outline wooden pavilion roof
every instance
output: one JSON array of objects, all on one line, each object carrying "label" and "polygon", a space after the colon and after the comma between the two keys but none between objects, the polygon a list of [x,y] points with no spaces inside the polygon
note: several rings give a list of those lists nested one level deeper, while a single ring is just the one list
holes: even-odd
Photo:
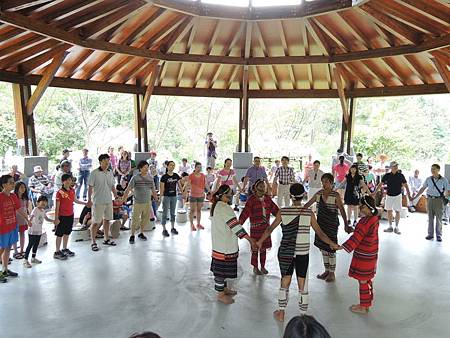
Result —
[{"label": "wooden pavilion roof", "polygon": [[145,93],[148,84],[154,87],[153,94],[231,97],[334,97],[348,97],[442,93],[447,92],[450,85],[450,5],[446,0],[317,0],[297,6],[258,8],[234,8],[184,0],[33,0],[0,0],[0,80],[28,84],[37,84],[48,69],[52,68],[50,79],[52,86],[134,93]]}]

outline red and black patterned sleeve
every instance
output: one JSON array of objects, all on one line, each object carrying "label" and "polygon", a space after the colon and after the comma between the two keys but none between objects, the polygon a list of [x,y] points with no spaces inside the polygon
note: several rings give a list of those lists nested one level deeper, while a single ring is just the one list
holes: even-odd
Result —
[{"label": "red and black patterned sleeve", "polygon": [[357,224],[355,230],[352,235],[342,246],[346,251],[350,253],[351,252],[356,248],[357,248],[366,235],[372,224],[371,219],[367,220],[363,218]]}]

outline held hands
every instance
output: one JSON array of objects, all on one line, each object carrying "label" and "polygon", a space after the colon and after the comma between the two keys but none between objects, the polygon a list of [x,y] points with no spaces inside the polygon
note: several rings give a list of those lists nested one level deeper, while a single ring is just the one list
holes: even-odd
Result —
[{"label": "held hands", "polygon": [[86,204],[87,207],[90,208],[92,207],[92,202],[93,201],[89,200],[88,201]]},{"label": "held hands", "polygon": [[338,250],[343,249],[336,243],[332,243],[329,245],[332,250]]},{"label": "held hands", "polygon": [[250,243],[252,251],[257,251],[259,248],[257,244],[256,240],[250,237],[249,236],[248,240]]}]

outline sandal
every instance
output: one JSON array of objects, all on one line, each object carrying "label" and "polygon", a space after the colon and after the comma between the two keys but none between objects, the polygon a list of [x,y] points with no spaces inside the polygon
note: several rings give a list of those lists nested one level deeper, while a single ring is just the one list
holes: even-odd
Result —
[{"label": "sandal", "polygon": [[92,251],[99,251],[99,249],[96,243],[92,243],[94,244],[91,244],[91,247]]},{"label": "sandal", "polygon": [[353,305],[349,307],[349,310],[354,313],[361,314],[367,314],[369,312],[369,308],[361,306],[362,305]]},{"label": "sandal", "polygon": [[109,246],[116,246],[116,243],[115,242],[108,239],[108,240],[103,241],[103,244]]},{"label": "sandal", "polygon": [[13,258],[19,260],[24,258],[24,255],[20,253],[15,253],[13,256]]}]

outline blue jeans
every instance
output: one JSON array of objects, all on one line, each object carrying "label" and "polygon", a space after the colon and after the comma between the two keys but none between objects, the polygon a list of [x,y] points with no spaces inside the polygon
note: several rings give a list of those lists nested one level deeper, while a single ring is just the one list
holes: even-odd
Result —
[{"label": "blue jeans", "polygon": [[84,185],[83,196],[84,199],[86,199],[88,190],[88,180],[90,175],[90,171],[86,170],[82,170],[84,171],[80,171],[79,174],[77,184],[76,195],[78,200],[80,197],[80,192],[82,185]]},{"label": "blue jeans", "polygon": [[170,222],[174,225],[176,213],[175,215],[176,210],[177,198],[176,196],[164,196],[163,199],[163,208],[161,224],[164,225],[166,224],[168,212],[170,208]]}]

